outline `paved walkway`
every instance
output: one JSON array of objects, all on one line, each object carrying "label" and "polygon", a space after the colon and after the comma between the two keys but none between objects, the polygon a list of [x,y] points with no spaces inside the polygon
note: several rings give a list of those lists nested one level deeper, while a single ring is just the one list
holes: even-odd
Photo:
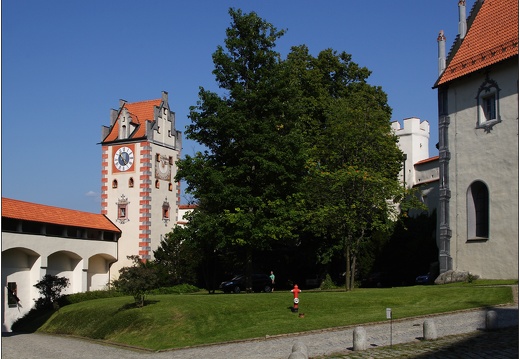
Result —
[{"label": "paved walkway", "polygon": [[[2,338],[2,359],[26,359],[39,358],[43,359],[70,358],[84,359],[99,357],[106,359],[182,359],[205,358],[219,359],[238,358],[258,359],[262,358],[287,359],[295,342],[300,341],[307,345],[309,357],[314,358],[496,358],[518,358],[518,302],[513,305],[485,309],[464,311],[447,314],[383,322],[364,326],[369,349],[365,351],[353,351],[353,333],[355,326],[244,341],[156,352],[144,351],[108,345],[104,343],[62,336],[54,336],[42,334],[8,334]],[[433,319],[439,339],[435,341],[422,341],[424,320]],[[485,331],[485,319],[487,310],[496,310],[499,328],[508,328],[495,331]]]}]

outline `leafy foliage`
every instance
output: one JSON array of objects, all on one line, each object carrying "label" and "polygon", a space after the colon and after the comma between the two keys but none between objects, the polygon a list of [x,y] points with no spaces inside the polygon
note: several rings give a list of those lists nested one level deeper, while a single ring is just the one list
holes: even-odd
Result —
[{"label": "leafy foliage", "polygon": [[154,252],[154,259],[153,264],[158,276],[159,285],[164,286],[171,286],[183,283],[196,283],[196,269],[201,259],[196,248],[190,245],[190,233],[188,228],[176,226],[172,231],[164,237],[159,246]]},{"label": "leafy foliage", "polygon": [[58,304],[58,300],[62,297],[61,292],[69,286],[70,282],[68,278],[64,277],[59,277],[54,275],[46,274],[43,278],[34,285],[39,291],[41,297],[35,300],[36,309],[48,309],[52,308]]},{"label": "leafy foliage", "polygon": [[135,305],[142,307],[145,303],[145,295],[151,290],[157,287],[157,276],[153,268],[140,260],[139,256],[128,256],[127,258],[132,260],[134,264],[130,267],[124,267],[119,270],[119,278],[113,281],[113,284],[115,288],[125,294],[134,296]]},{"label": "leafy foliage", "polygon": [[344,52],[338,53],[330,49],[322,51],[314,58],[305,46],[294,47],[287,58],[293,73],[292,81],[297,82],[301,92],[299,98],[307,114],[305,126],[308,141],[307,174],[305,178],[305,195],[308,217],[308,229],[323,239],[320,255],[321,261],[328,262],[337,251],[342,251],[346,257],[347,289],[352,289],[357,257],[364,244],[377,232],[389,232],[397,215],[392,200],[401,200],[403,193],[397,178],[402,162],[402,154],[397,145],[397,137],[392,134],[390,123],[391,110],[387,103],[387,97],[380,87],[372,86],[366,82],[371,71],[351,61],[351,55]]},{"label": "leafy foliage", "polygon": [[304,241],[316,241],[305,248],[317,248],[319,263],[328,264],[341,253],[345,261],[347,291],[352,288],[359,258],[368,251],[374,241],[381,243],[387,238],[399,216],[399,204],[408,195],[397,179],[404,159],[390,125],[391,112],[385,92],[379,87],[368,84],[369,70],[353,62],[350,54],[327,49],[313,57],[305,45],[293,47],[285,60],[275,50],[276,41],[285,34],[252,12],[247,14],[230,8],[231,25],[226,31],[224,46],[218,46],[213,56],[215,78],[220,88],[219,94],[200,87],[198,103],[190,108],[191,123],[186,130],[187,137],[203,145],[207,149],[179,161],[176,180],[187,182],[186,192],[197,201],[198,207],[192,214],[186,228],[175,232],[164,244],[165,253],[171,253],[173,261],[179,249],[174,249],[183,241],[198,254],[205,273],[210,273],[220,253],[241,255],[246,276],[252,273],[253,253],[273,249],[278,241],[293,242],[295,252]]},{"label": "leafy foliage", "polygon": [[213,249],[234,248],[246,248],[244,262],[248,264],[246,271],[250,275],[252,250],[269,248],[271,241],[294,237],[295,219],[291,218],[294,196],[301,179],[304,161],[301,135],[297,130],[297,121],[291,100],[294,96],[292,86],[286,86],[286,68],[282,65],[279,54],[274,51],[275,41],[285,33],[261,19],[254,13],[244,14],[239,10],[230,9],[232,23],[226,32],[225,47],[219,46],[213,56],[215,66],[214,75],[224,95],[200,89],[198,105],[191,107],[189,116],[192,122],[186,129],[187,137],[205,146],[208,150],[189,156],[179,162],[176,180],[184,180],[188,183],[186,191],[197,199],[199,207],[192,217],[199,217],[191,226],[196,228],[195,240],[205,241],[201,246],[211,245]]}]

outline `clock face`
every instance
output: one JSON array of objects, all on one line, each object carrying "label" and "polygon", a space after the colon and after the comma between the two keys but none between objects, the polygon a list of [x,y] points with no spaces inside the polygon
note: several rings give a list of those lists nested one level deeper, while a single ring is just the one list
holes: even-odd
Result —
[{"label": "clock face", "polygon": [[165,156],[159,156],[158,154],[158,158],[155,165],[155,177],[162,180],[171,181],[171,166],[169,162],[169,158]]},{"label": "clock face", "polygon": [[114,164],[116,168],[120,171],[125,171],[129,170],[132,166],[134,161],[134,156],[133,152],[130,148],[126,147],[120,147],[116,152],[114,156]]}]

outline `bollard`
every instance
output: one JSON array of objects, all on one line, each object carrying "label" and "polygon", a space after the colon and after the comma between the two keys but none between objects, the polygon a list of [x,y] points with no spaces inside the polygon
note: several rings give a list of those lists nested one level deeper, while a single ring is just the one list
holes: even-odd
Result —
[{"label": "bollard", "polygon": [[292,348],[292,354],[290,355],[294,354],[294,356],[290,356],[291,359],[302,358],[307,359],[308,357],[308,349],[306,345],[302,342],[300,341],[296,341],[298,342],[295,342]]},{"label": "bollard", "polygon": [[293,352],[289,355],[288,359],[308,359],[308,357],[304,354],[300,352]]},{"label": "bollard", "polygon": [[426,340],[436,340],[437,338],[437,333],[435,325],[435,322],[431,319],[426,319],[423,324],[423,338]]},{"label": "bollard", "polygon": [[497,312],[493,310],[491,310],[486,312],[486,330],[496,330],[498,327],[498,321]]},{"label": "bollard", "polygon": [[362,351],[367,349],[366,338],[366,330],[362,327],[357,327],[354,329],[353,336],[353,350],[356,351]]}]

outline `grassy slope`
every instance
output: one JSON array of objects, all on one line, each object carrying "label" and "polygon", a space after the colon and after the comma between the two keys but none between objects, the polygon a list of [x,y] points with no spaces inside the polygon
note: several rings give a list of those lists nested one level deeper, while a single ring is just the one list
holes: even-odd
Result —
[{"label": "grassy slope", "polygon": [[142,308],[132,307],[133,297],[124,297],[86,301],[61,308],[39,330],[44,332],[76,335],[132,345],[155,350],[242,339],[294,332],[386,320],[386,307],[391,307],[394,319],[513,302],[511,287],[503,286],[493,287],[469,285],[463,286],[423,286],[380,289],[358,289],[352,292],[301,292],[299,313],[305,313],[305,318],[300,318],[289,309],[292,305],[292,293],[286,292],[247,294],[227,294],[157,295],[148,297],[150,303]]}]

